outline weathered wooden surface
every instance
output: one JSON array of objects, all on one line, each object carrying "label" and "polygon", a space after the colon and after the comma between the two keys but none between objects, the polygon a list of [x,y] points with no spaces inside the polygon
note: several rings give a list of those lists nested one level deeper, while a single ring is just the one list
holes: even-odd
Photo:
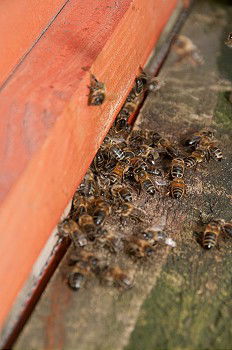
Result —
[{"label": "weathered wooden surface", "polygon": [[86,350],[109,349],[192,349],[231,349],[231,343],[231,262],[232,240],[220,238],[219,248],[205,253],[197,241],[203,222],[213,217],[222,217],[227,220],[231,219],[231,151],[232,119],[231,106],[226,98],[226,91],[231,90],[231,71],[229,65],[232,55],[232,51],[224,46],[224,38],[229,30],[228,26],[231,8],[219,6],[215,3],[199,1],[183,29],[182,33],[190,37],[199,48],[205,59],[205,65],[196,68],[187,61],[177,64],[175,54],[171,53],[162,72],[167,84],[156,96],[149,95],[137,124],[157,130],[174,140],[178,140],[187,133],[208,125],[215,130],[225,154],[225,160],[221,163],[211,162],[189,172],[186,181],[188,185],[188,192],[185,198],[178,203],[168,197],[152,200],[145,198],[139,200],[140,205],[149,212],[152,223],[166,222],[166,228],[178,244],[176,249],[170,253],[170,249],[161,246],[153,263],[134,263],[122,256],[117,258],[136,272],[136,287],[122,295],[116,290],[100,286],[97,281],[90,281],[86,289],[76,294],[65,287],[66,259],[56,273],[16,344],[15,349],[77,349]]}]

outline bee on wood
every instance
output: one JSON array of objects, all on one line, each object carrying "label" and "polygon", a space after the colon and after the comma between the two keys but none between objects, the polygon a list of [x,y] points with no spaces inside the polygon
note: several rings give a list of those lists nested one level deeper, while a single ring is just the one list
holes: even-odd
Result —
[{"label": "bee on wood", "polygon": [[120,218],[121,220],[123,219],[130,218],[136,220],[134,221],[139,221],[143,222],[145,220],[143,220],[146,214],[142,209],[136,207],[132,204],[128,202],[121,202],[119,206],[116,210],[116,213],[120,214]]},{"label": "bee on wood", "polygon": [[[169,140],[160,136],[160,138],[157,136],[160,134],[157,134],[156,139],[155,145],[159,147],[157,148],[163,148],[167,154],[169,156],[173,158],[178,158],[179,156],[179,151],[173,146]],[[155,137],[154,140],[155,142]]]},{"label": "bee on wood", "polygon": [[132,194],[130,190],[126,187],[121,185],[113,185],[111,188],[111,192],[113,197],[118,198],[119,198],[123,201],[127,202],[131,202],[132,200]]},{"label": "bee on wood", "polygon": [[135,79],[135,85],[134,89],[136,96],[140,95],[145,91],[148,79],[148,77],[146,73],[145,73],[141,67],[140,66],[140,70],[141,74],[137,77]]},{"label": "bee on wood", "polygon": [[125,163],[121,162],[117,162],[116,166],[114,168],[109,175],[110,180],[112,184],[117,183],[115,182],[119,182],[121,183],[123,179],[124,173],[128,170],[129,166]]},{"label": "bee on wood", "polygon": [[232,237],[232,223],[230,222],[226,223],[225,222],[222,226],[222,229],[223,233],[227,234],[227,235]]},{"label": "bee on wood", "polygon": [[110,153],[116,160],[121,161],[125,158],[125,156],[124,151],[118,146],[114,145],[110,147],[109,150]]},{"label": "bee on wood", "polygon": [[119,235],[113,232],[103,228],[99,228],[97,231],[96,241],[102,246],[103,246],[108,249],[113,253],[115,253],[122,249],[123,248],[123,244],[121,239]]},{"label": "bee on wood", "polygon": [[99,260],[94,254],[89,252],[82,249],[80,252],[71,255],[69,261],[69,265],[75,265],[73,271],[69,274],[68,279],[68,284],[72,289],[76,291],[80,289],[83,285],[87,277],[88,277],[94,274],[99,273],[100,269]]},{"label": "bee on wood", "polygon": [[137,150],[137,155],[139,155],[150,165],[155,165],[156,161],[159,157],[159,153],[153,148],[147,145],[141,145]]},{"label": "bee on wood", "polygon": [[203,162],[206,159],[207,153],[205,149],[197,149],[197,150],[192,152],[190,156],[189,156],[184,159],[184,164],[185,162],[186,167],[191,168],[199,163]]},{"label": "bee on wood", "polygon": [[209,150],[209,151],[212,157],[217,160],[220,161],[223,159],[223,155],[221,150],[216,146],[212,147],[210,145]]},{"label": "bee on wood", "polygon": [[77,223],[73,220],[68,218],[61,222],[58,227],[59,231],[59,234],[63,237],[70,237],[75,247],[83,247],[83,246],[87,245],[87,240],[86,236],[81,230]]},{"label": "bee on wood", "polygon": [[94,220],[92,216],[88,214],[84,214],[80,216],[78,222],[79,225],[82,230],[89,235],[90,234],[94,234],[92,233],[96,231],[96,228]]},{"label": "bee on wood", "polygon": [[184,140],[184,144],[186,147],[190,147],[194,149],[196,149],[198,145],[203,146],[205,146],[212,142],[214,136],[213,132],[209,130],[203,129],[202,131],[195,133],[189,138],[188,138]]},{"label": "bee on wood", "polygon": [[221,232],[221,226],[222,224],[220,220],[214,220],[207,224],[204,230],[202,244],[204,249],[210,249],[214,247],[215,247],[216,243],[217,243],[218,237]]},{"label": "bee on wood", "polygon": [[89,169],[86,174],[83,180],[78,189],[78,192],[87,197],[95,196],[98,192],[98,187],[96,182],[94,176],[93,172]]},{"label": "bee on wood", "polygon": [[171,247],[176,247],[176,242],[167,236],[166,233],[160,230],[155,227],[152,227],[145,230],[141,233],[141,237],[152,245],[154,245],[158,242],[164,243],[165,244]]},{"label": "bee on wood", "polygon": [[89,86],[90,91],[88,99],[88,105],[94,106],[98,106],[102,104],[104,102],[105,98],[105,92],[106,92],[105,88],[105,84],[101,82],[99,82],[93,74],[91,74],[90,79],[90,88]]},{"label": "bee on wood", "polygon": [[176,199],[181,199],[184,194],[186,190],[186,186],[183,178],[175,178],[171,181],[170,188],[171,196]]},{"label": "bee on wood", "polygon": [[171,169],[171,176],[174,178],[182,178],[184,175],[185,166],[184,165],[184,160],[180,158],[174,158],[173,160],[172,158]]},{"label": "bee on wood", "polygon": [[92,164],[93,164],[94,169],[98,171],[104,168],[104,167],[108,161],[109,157],[105,149],[100,148],[95,156]]},{"label": "bee on wood", "polygon": [[131,255],[135,256],[139,258],[149,257],[153,255],[154,253],[154,249],[152,245],[148,240],[141,238],[139,238],[133,235],[126,242],[126,252]]},{"label": "bee on wood", "polygon": [[226,45],[230,48],[232,48],[232,32],[230,33],[229,34],[226,41],[225,42]]},{"label": "bee on wood", "polygon": [[148,194],[153,195],[155,194],[156,190],[154,185],[152,181],[146,171],[142,171],[135,175],[136,182],[137,181],[139,184],[141,189],[144,189]]},{"label": "bee on wood", "polygon": [[130,275],[128,271],[126,271],[122,270],[119,266],[110,267],[108,266],[102,274],[101,279],[107,284],[111,286],[115,286],[124,289],[124,290],[132,288],[133,284],[133,279]]},{"label": "bee on wood", "polygon": [[87,213],[88,208],[89,204],[86,197],[82,196],[77,192],[74,195],[72,204],[71,217],[73,220],[78,221],[79,216],[85,213]]},{"label": "bee on wood", "polygon": [[111,210],[111,208],[103,199],[97,198],[98,199],[94,199],[91,204],[91,212],[93,219],[95,225],[98,226],[103,225],[107,216],[110,214]]}]

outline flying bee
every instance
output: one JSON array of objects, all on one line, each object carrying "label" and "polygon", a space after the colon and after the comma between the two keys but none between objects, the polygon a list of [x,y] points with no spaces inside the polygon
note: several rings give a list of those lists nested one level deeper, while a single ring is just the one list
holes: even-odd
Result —
[{"label": "flying bee", "polygon": [[184,194],[186,190],[186,186],[183,178],[175,178],[171,181],[170,188],[171,196],[176,199],[181,199]]},{"label": "flying bee", "polygon": [[117,162],[116,166],[114,168],[109,175],[110,180],[112,184],[117,183],[115,182],[119,182],[121,183],[125,172],[128,170],[129,166],[128,164],[121,162]]},{"label": "flying bee", "polygon": [[154,195],[156,191],[153,183],[146,171],[142,171],[135,175],[136,182],[137,181],[139,184],[141,189],[144,189],[148,194],[153,195]]},{"label": "flying bee", "polygon": [[166,233],[160,230],[155,227],[152,227],[145,230],[141,233],[141,237],[152,245],[157,244],[155,243],[159,242],[163,243],[171,247],[176,247],[176,242],[167,236]]},{"label": "flying bee", "polygon": [[116,185],[118,184],[111,186],[111,192],[113,196],[114,197],[119,198],[123,201],[127,202],[131,202],[132,200],[132,194],[130,190],[126,187],[121,185]]},{"label": "flying bee", "polygon": [[89,89],[90,89],[88,100],[88,105],[95,106],[101,105],[104,102],[105,98],[105,84],[101,82],[100,83],[92,73],[90,76],[90,85]]},{"label": "flying bee", "polygon": [[115,286],[123,289],[125,289],[123,290],[132,288],[133,284],[133,279],[130,275],[128,271],[126,271],[122,270],[119,266],[110,267],[108,266],[102,274],[101,279],[107,284],[111,286]]},{"label": "flying bee", "polygon": [[95,225],[98,226],[103,225],[104,222],[106,218],[110,213],[111,212],[111,208],[103,199],[99,198],[92,200],[91,207],[92,207],[91,212],[93,219]]},{"label": "flying bee", "polygon": [[203,233],[203,238],[202,242],[203,248],[207,249],[211,249],[212,248],[216,245],[218,238],[218,237],[221,232],[221,226],[222,224],[220,220],[214,220],[209,223],[206,226]]},{"label": "flying bee", "polygon": [[133,255],[140,258],[149,257],[153,254],[154,254],[154,249],[153,247],[148,240],[136,237],[137,236],[131,236],[129,240],[126,241],[126,252],[131,255]]},{"label": "flying bee", "polygon": [[230,33],[229,34],[226,41],[225,42],[226,45],[230,48],[232,48],[232,32]]},{"label": "flying bee", "polygon": [[77,223],[73,220],[68,218],[59,224],[59,234],[64,237],[70,237],[76,248],[77,247],[82,247],[86,245],[87,244],[87,240],[86,236],[81,230]]},{"label": "flying bee", "polygon": [[89,169],[86,174],[84,178],[84,179],[80,185],[78,189],[78,192],[82,194],[84,196],[88,197],[96,195],[98,191],[97,183],[96,183],[93,172]]},{"label": "flying bee", "polygon": [[190,147],[196,149],[198,145],[206,146],[207,145],[211,142],[214,136],[213,132],[209,130],[205,129],[202,130],[202,131],[195,133],[189,138],[188,138],[184,140],[184,144],[186,147]]},{"label": "flying bee", "polygon": [[205,149],[197,149],[197,150],[192,152],[190,156],[186,157],[184,160],[185,165],[189,168],[191,168],[199,163],[203,162],[206,159],[207,153]]},{"label": "flying bee", "polygon": [[153,93],[157,91],[161,88],[164,83],[162,80],[157,77],[156,77],[149,79],[147,84],[146,87],[149,92],[153,92]]},{"label": "flying bee", "polygon": [[171,169],[171,176],[174,178],[182,178],[184,174],[184,170],[185,168],[184,164],[184,160],[180,158],[174,158],[173,160],[172,158]]},{"label": "flying bee", "polygon": [[175,40],[173,44],[173,47],[176,53],[180,57],[179,61],[181,61],[186,58],[189,59],[192,64],[197,65],[202,65],[204,62],[204,60],[200,53],[198,49],[189,38],[183,35],[178,35]]},{"label": "flying bee", "polygon": [[78,220],[78,223],[81,229],[86,233],[92,237],[91,235],[96,231],[96,228],[93,217],[91,215],[87,214],[84,214],[80,216]]}]

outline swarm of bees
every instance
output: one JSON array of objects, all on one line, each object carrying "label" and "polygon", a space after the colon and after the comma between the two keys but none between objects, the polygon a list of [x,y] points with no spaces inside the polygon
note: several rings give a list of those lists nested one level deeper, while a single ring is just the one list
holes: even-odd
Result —
[{"label": "swarm of bees", "polygon": [[[157,78],[150,79],[142,70],[140,75],[136,77],[134,85],[119,113],[113,126],[104,140],[82,182],[74,195],[70,214],[59,226],[59,232],[62,237],[71,237],[74,252],[70,257],[69,264],[73,268],[68,277],[68,284],[74,290],[79,290],[91,276],[97,276],[102,283],[116,286],[123,290],[133,287],[133,276],[118,264],[116,258],[118,253],[127,255],[133,259],[150,259],[155,253],[156,247],[160,244],[174,248],[176,244],[165,231],[165,226],[150,225],[146,212],[140,208],[133,205],[133,201],[142,193],[151,198],[155,196],[170,196],[175,200],[179,200],[185,195],[187,187],[184,178],[187,169],[195,167],[199,164],[213,159],[222,161],[222,153],[212,131],[205,129],[192,134],[179,142],[172,142],[156,131],[150,130],[132,129],[129,123],[130,117],[134,114],[141,103],[146,93],[159,90],[161,84]],[[203,237],[203,247],[208,249],[215,246],[218,234],[222,231],[232,234],[231,226],[220,221],[207,225]],[[97,81],[94,76],[94,86],[90,89],[89,104],[98,105],[105,100],[102,96],[104,84]],[[122,231],[127,220],[136,223],[134,232],[126,236]],[[118,219],[119,227],[114,232],[107,226],[110,218]],[[108,259],[101,259],[98,253],[101,249],[107,252],[105,255],[115,256],[113,265]]]}]

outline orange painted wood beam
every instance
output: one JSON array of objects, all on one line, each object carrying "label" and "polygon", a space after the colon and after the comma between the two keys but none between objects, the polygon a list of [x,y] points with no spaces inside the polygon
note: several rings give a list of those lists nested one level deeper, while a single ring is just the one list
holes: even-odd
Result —
[{"label": "orange painted wood beam", "polygon": [[[16,70],[0,93],[0,113],[1,117],[0,140],[0,159],[1,163],[0,186],[0,254],[1,258],[0,273],[0,326],[6,318],[18,293],[29,276],[33,264],[40,253],[51,232],[86,171],[91,161],[121,106],[125,97],[132,85],[139,66],[143,66],[170,15],[177,4],[177,0],[164,1],[160,0],[101,0],[101,4],[91,0],[70,0],[55,20]],[[96,107],[87,106],[88,87],[90,79],[90,72],[106,84],[107,98],[103,105]]]},{"label": "orange painted wood beam", "polygon": [[13,0],[9,1],[0,1],[0,53],[1,51],[0,60],[0,87],[5,80],[22,58],[33,45],[43,31],[57,14],[67,1],[68,0],[51,0],[53,1],[42,0],[38,1],[34,0]]}]

